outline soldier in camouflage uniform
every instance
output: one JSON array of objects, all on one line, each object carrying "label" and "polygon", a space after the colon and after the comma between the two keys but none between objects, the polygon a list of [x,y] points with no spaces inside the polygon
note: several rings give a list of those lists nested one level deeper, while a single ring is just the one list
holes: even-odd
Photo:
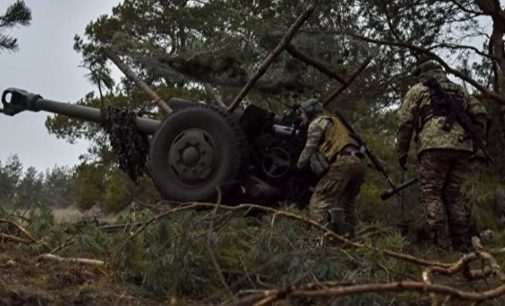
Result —
[{"label": "soldier in camouflage uniform", "polygon": [[476,151],[475,145],[469,135],[456,120],[448,130],[445,125],[448,116],[442,116],[435,114],[432,102],[432,92],[428,86],[427,79],[436,80],[444,92],[455,93],[463,96],[462,103],[465,111],[471,118],[474,129],[482,138],[485,133],[487,120],[485,108],[478,100],[470,96],[459,86],[449,81],[442,67],[437,62],[429,61],[420,65],[417,72],[422,80],[407,92],[399,112],[398,154],[401,167],[405,169],[411,139],[414,138],[417,144],[417,175],[419,180],[421,196],[420,202],[424,209],[424,218],[423,239],[428,239],[437,244],[441,243],[442,238],[446,232],[445,219],[445,213],[448,221],[448,233],[452,241],[453,248],[459,250],[467,250],[470,246],[470,217],[462,189],[463,184],[472,171],[470,162]]},{"label": "soldier in camouflage uniform", "polygon": [[322,176],[316,186],[309,203],[309,210],[312,218],[322,224],[326,225],[339,234],[353,235],[356,221],[354,205],[354,201],[358,195],[365,176],[366,164],[364,160],[364,155],[360,150],[360,145],[350,136],[350,132],[338,117],[324,112],[322,104],[314,99],[302,103],[301,107],[306,123],[310,122],[308,129],[306,144],[298,160],[297,167],[301,169],[309,166],[317,174]]}]

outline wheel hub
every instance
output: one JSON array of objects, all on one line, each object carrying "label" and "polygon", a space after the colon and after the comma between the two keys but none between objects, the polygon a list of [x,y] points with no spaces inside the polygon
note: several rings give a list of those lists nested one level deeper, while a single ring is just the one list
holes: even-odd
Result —
[{"label": "wheel hub", "polygon": [[199,160],[200,158],[200,154],[199,150],[195,147],[194,146],[190,146],[183,150],[182,154],[182,160],[184,164],[188,166],[192,166],[196,164]]},{"label": "wheel hub", "polygon": [[182,181],[189,184],[194,184],[202,182],[212,174],[214,168],[213,164],[214,160],[214,140],[207,132],[201,129],[189,129],[183,131],[178,135],[174,139],[170,146],[169,153],[169,163],[176,176]]}]

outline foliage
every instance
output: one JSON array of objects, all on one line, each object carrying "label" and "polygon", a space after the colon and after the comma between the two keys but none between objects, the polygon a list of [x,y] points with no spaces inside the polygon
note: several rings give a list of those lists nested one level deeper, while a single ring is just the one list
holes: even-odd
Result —
[{"label": "foliage", "polygon": [[17,156],[13,155],[7,159],[4,163],[0,162],[0,201],[3,207],[19,209],[24,209],[41,207],[62,208],[73,206],[86,210],[96,205],[106,212],[117,212],[135,201],[146,202],[158,201],[159,195],[149,178],[143,177],[135,184],[113,164],[107,167],[99,163],[84,163],[74,168],[56,167],[39,173],[35,168],[31,167],[24,169]]},{"label": "foliage", "polygon": [[[377,248],[348,248],[336,242],[327,241],[324,247],[320,245],[321,233],[301,222],[273,215],[254,212],[235,212],[200,210],[175,213],[153,223],[134,236],[139,228],[135,223],[150,220],[153,216],[152,212],[145,210],[121,215],[116,221],[120,227],[113,231],[95,223],[67,224],[56,224],[49,210],[40,207],[29,213],[26,220],[30,220],[29,231],[38,239],[42,239],[51,248],[57,248],[58,256],[105,259],[115,280],[124,283],[139,294],[151,296],[161,301],[172,300],[182,301],[187,300],[197,301],[201,305],[214,305],[230,300],[229,292],[238,295],[245,290],[262,290],[272,288],[284,288],[310,283],[330,281],[353,284],[376,282],[389,282],[408,279],[419,279],[421,267],[387,256],[379,250],[389,249],[394,251],[412,253],[420,257],[449,261],[454,260],[454,254],[430,248],[413,248],[413,244],[390,225],[377,223],[372,225],[362,222],[358,228],[358,238],[363,244]],[[353,295],[334,300],[323,299],[319,300],[291,299],[288,305],[383,305],[429,305],[429,297],[424,295],[371,293],[360,295]],[[463,283],[450,285],[473,290],[485,284],[474,282],[467,286]],[[36,253],[48,252],[41,245],[30,247]],[[300,214],[304,213],[292,208],[291,213]],[[494,242],[490,246],[499,246],[501,242]],[[444,277],[436,280],[444,285]],[[499,258],[499,263],[503,265],[503,258]]]},{"label": "foliage", "polygon": [[[20,25],[25,26],[29,25],[31,20],[31,11],[22,0],[17,0],[8,7],[3,15],[0,15],[0,31]],[[0,34],[0,50],[16,50],[18,47],[17,39],[4,34]]]},{"label": "foliage", "polygon": [[75,199],[81,209],[89,209],[99,202],[105,191],[104,179],[102,170],[103,166],[98,164],[84,164],[79,165],[76,174],[74,186],[73,190]]},{"label": "foliage", "polygon": [[56,167],[46,170],[45,173],[39,172],[31,166],[23,170],[23,166],[17,155],[12,155],[3,163],[0,162],[0,201],[4,207],[14,207],[18,208],[37,207],[40,205],[52,207],[66,207],[73,203],[70,192],[71,178],[71,170],[63,167]]},{"label": "foliage", "polygon": [[74,178],[72,186],[73,196],[76,206],[83,210],[87,210],[96,205],[107,213],[120,211],[135,201],[146,202],[152,202],[158,200],[159,196],[154,187],[150,179],[143,177],[135,184],[122,172],[116,166],[106,166],[100,163],[83,163],[77,167],[74,173]]},{"label": "foliage", "polygon": [[[187,212],[176,214],[150,226],[138,236],[131,238],[133,227],[107,234],[93,223],[78,228],[70,224],[63,226],[54,224],[52,217],[43,210],[37,210],[29,216],[38,221],[29,228],[39,237],[45,237],[46,242],[52,245],[63,243],[67,238],[54,232],[65,232],[76,237],[76,243],[65,249],[63,255],[105,259],[113,265],[116,276],[121,280],[140,287],[159,298],[172,296],[196,299],[222,300],[225,295],[225,291],[218,275],[222,273],[234,292],[250,288],[281,287],[317,281],[339,280],[355,282],[377,280],[389,280],[403,273],[410,272],[405,265],[396,263],[375,253],[357,253],[342,249],[337,245],[327,248],[309,247],[317,243],[317,233],[309,231],[306,225],[280,218],[276,220],[267,215],[248,216],[218,212],[216,216],[207,211]],[[379,247],[401,250],[405,242],[394,231],[390,236],[384,232],[384,236],[374,238],[374,243]],[[120,222],[145,221],[153,215],[144,211],[135,220],[120,218]],[[353,298],[352,301],[383,301],[384,297],[368,295],[361,298]],[[211,251],[217,261],[218,267],[211,261]],[[212,222],[214,230],[208,232]]]},{"label": "foliage", "polygon": [[22,167],[21,163],[16,155],[13,155],[7,160],[3,166],[0,162],[0,201],[5,205],[11,202],[15,194],[15,190],[22,173]]}]

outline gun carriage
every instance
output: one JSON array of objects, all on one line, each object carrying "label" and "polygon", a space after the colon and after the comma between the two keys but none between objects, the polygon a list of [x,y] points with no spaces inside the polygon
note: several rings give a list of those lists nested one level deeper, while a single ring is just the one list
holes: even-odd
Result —
[{"label": "gun carriage", "polygon": [[[147,136],[148,144],[147,171],[164,199],[188,202],[193,201],[213,201],[219,192],[225,201],[231,202],[246,201],[253,201],[266,204],[281,201],[288,201],[298,203],[307,203],[310,196],[310,186],[316,182],[311,173],[295,170],[296,161],[303,147],[305,139],[305,131],[300,125],[300,118],[296,107],[292,107],[281,117],[252,104],[242,110],[229,113],[221,108],[173,97],[168,102],[173,111],[164,121],[138,116],[134,120],[137,131]],[[1,101],[3,105],[1,112],[11,117],[23,111],[43,111],[103,125],[106,120],[102,109],[44,99],[40,96],[20,89],[10,88],[3,92]]]}]

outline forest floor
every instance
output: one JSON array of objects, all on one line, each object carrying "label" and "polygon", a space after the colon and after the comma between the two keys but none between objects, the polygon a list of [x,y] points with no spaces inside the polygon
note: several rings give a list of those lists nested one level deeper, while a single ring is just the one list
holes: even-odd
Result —
[{"label": "forest floor", "polygon": [[[109,268],[68,262],[47,261],[39,257],[39,252],[16,243],[0,241],[0,306],[14,305],[33,306],[60,306],[88,305],[92,306],[113,305],[123,305],[130,306],[143,305],[147,306],[154,305],[167,305],[174,304],[169,301],[165,303],[144,297],[132,287],[118,281],[113,276]],[[83,213],[75,208],[71,207],[63,209],[52,209],[56,224],[74,224],[90,218],[89,214]],[[116,217],[108,216],[99,220],[103,222],[112,222]]]},{"label": "forest floor", "polygon": [[[38,209],[21,216],[5,211],[0,216],[0,305],[54,306],[109,305],[167,305],[171,306],[222,305],[239,300],[291,287],[316,289],[328,286],[342,289],[358,285],[412,281],[422,282],[427,266],[438,265],[456,271],[456,264],[462,255],[443,249],[419,245],[394,227],[378,223],[362,223],[358,228],[354,242],[331,241],[320,247],[321,230],[310,226],[301,211],[294,209],[251,215],[251,206],[246,211],[232,207],[208,210],[187,205],[182,208],[165,209],[158,212],[146,211],[110,217],[108,221],[83,221],[83,217],[73,210],[57,211]],[[360,294],[314,299],[296,297],[280,299],[276,305],[337,305],[341,306],[368,305],[389,305],[404,306],[433,305],[432,295],[425,292],[406,291],[402,292],[364,292]],[[497,272],[482,280],[467,281],[463,269],[458,273],[439,273],[433,276],[433,282],[471,295],[488,293],[495,289],[505,292],[505,276]],[[493,266],[476,257],[469,269],[481,269]],[[499,271],[505,262],[505,254],[500,251],[495,265]],[[491,299],[479,305],[502,305],[503,300]],[[504,245],[501,237],[489,247],[495,249]],[[442,305],[472,305],[456,300]],[[66,261],[47,259],[47,253]],[[77,262],[73,259],[88,259],[95,263]],[[244,305],[262,305],[257,299]],[[418,264],[423,258],[432,264]]]},{"label": "forest floor", "polygon": [[57,262],[41,260],[36,254],[32,254],[29,250],[20,248],[16,245],[10,244],[0,244],[0,305],[50,306],[113,305],[125,305],[130,306],[143,305],[147,306],[154,305],[160,305],[161,303],[138,295],[130,288],[115,281],[106,269],[92,266],[65,262]]}]

